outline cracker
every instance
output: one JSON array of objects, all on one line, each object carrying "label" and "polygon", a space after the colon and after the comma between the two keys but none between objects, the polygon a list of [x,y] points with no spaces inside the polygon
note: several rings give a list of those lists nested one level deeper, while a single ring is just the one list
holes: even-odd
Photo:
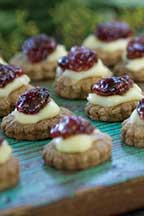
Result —
[{"label": "cracker", "polygon": [[19,123],[11,113],[7,116],[3,118],[1,125],[1,128],[7,136],[14,138],[18,140],[40,140],[49,138],[50,132],[51,127],[58,123],[61,118],[67,115],[72,115],[73,113],[67,109],[62,107],[61,108],[60,113],[56,116],[52,118],[48,119],[45,119],[36,123],[30,124],[23,124]]},{"label": "cracker", "polygon": [[71,79],[63,76],[63,77],[58,78],[55,83],[55,90],[58,95],[65,98],[74,99],[82,99],[86,98],[91,91],[91,86],[99,80],[102,78],[98,77],[92,77],[84,79],[81,80],[75,83],[73,83]]},{"label": "cracker", "polygon": [[144,140],[143,125],[138,125],[134,123],[131,123],[128,118],[127,120],[125,120],[122,124],[121,137],[124,143],[131,146],[139,147],[141,147],[139,148],[144,147]]},{"label": "cracker", "polygon": [[22,68],[25,72],[31,79],[36,81],[43,80],[50,80],[55,78],[56,72],[57,61],[49,62],[45,60],[46,61],[40,61],[42,62],[33,64],[28,61],[23,55],[24,54],[17,54],[17,55],[13,57],[10,61],[10,63],[14,65],[18,65],[22,67]]},{"label": "cracker", "polygon": [[97,49],[96,52],[97,50],[98,55],[102,60],[104,64],[110,67],[114,66],[122,61],[123,50],[119,50],[111,53],[107,52]]},{"label": "cracker", "polygon": [[114,106],[108,107],[101,106],[99,105],[95,105],[89,102],[86,104],[85,111],[86,113],[91,119],[96,120],[106,121],[110,122],[114,122],[121,121],[129,117],[133,110],[136,108],[138,102],[137,100],[135,101],[131,101]]},{"label": "cracker", "polygon": [[9,160],[5,163],[0,165],[0,191],[1,191],[8,188],[15,186],[19,180],[19,174],[20,170],[19,166],[19,162],[16,158],[15,159],[12,155]]}]

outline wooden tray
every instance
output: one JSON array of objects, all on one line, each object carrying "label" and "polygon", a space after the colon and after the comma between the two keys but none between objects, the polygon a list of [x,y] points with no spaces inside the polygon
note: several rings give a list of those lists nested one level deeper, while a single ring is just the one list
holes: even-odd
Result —
[{"label": "wooden tray", "polygon": [[[107,215],[116,214],[142,207],[144,206],[144,149],[129,147],[121,143],[120,135],[121,123],[110,123],[96,122],[92,121],[92,123],[104,132],[105,132],[112,136],[113,140],[113,145],[112,160],[96,167],[84,171],[76,172],[68,172],[58,171],[52,168],[44,166],[41,154],[42,147],[50,140],[32,142],[28,141],[17,141],[14,139],[6,138],[13,147],[14,155],[20,159],[21,163],[21,178],[19,184],[14,188],[0,193],[0,215],[25,215],[42,216],[47,215],[54,216],[61,215],[72,216],[76,215],[80,216],[103,215],[101,216]],[[40,84],[49,88],[52,96],[58,104],[69,108],[77,114],[86,117],[83,110],[86,101],[78,100],[65,100],[60,98],[54,94],[51,81],[48,83],[40,83]]]}]

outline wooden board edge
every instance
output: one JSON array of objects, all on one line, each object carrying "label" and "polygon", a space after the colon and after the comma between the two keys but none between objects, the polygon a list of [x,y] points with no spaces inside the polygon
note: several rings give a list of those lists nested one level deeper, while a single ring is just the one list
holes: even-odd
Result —
[{"label": "wooden board edge", "polygon": [[129,211],[135,210],[144,207],[144,177],[140,177],[133,180],[130,180],[124,183],[119,184],[108,187],[100,187],[92,189],[82,189],[76,192],[76,193],[73,197],[56,202],[49,205],[34,207],[28,206],[19,208],[11,209],[4,211],[0,211],[0,216],[38,216],[40,215],[45,216],[49,215],[60,216],[60,215],[67,216],[67,215],[72,216],[94,216],[99,215],[97,216],[115,215]]}]

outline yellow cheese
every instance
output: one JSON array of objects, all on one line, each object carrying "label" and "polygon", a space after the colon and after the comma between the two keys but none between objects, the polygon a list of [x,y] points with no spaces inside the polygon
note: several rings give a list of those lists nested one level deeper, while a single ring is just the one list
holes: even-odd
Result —
[{"label": "yellow cheese", "polygon": [[35,114],[29,115],[31,114],[25,114],[15,109],[12,113],[13,116],[14,114],[15,119],[22,124],[29,124],[36,123],[40,121],[45,119],[49,119],[54,117],[59,114],[60,110],[59,106],[52,100],[44,107],[44,108],[37,113]]},{"label": "yellow cheese", "polygon": [[23,86],[23,85],[27,85],[30,81],[29,77],[26,75],[21,75],[23,76],[18,77],[4,87],[5,88],[0,88],[0,97],[7,97],[10,93],[19,88]]},{"label": "yellow cheese", "polygon": [[127,58],[127,61],[126,68],[133,72],[134,70],[134,72],[137,71],[144,69],[144,58],[139,58],[132,60],[128,60]]},{"label": "yellow cheese", "polygon": [[57,45],[56,50],[47,57],[47,61],[50,62],[56,61],[61,57],[67,55],[67,52],[64,46],[62,45]]},{"label": "yellow cheese", "polygon": [[96,39],[95,35],[90,35],[84,40],[83,45],[91,49],[97,49],[107,52],[111,53],[119,50],[125,50],[127,46],[129,39],[118,39],[114,41],[110,42],[106,42],[100,41],[97,37]]},{"label": "yellow cheese", "polygon": [[88,36],[83,42],[83,46],[84,46],[90,49],[97,49],[99,45],[99,43],[95,36],[95,35],[92,34]]},{"label": "yellow cheese", "polygon": [[2,57],[0,57],[0,64],[7,65],[7,61],[6,63]]},{"label": "yellow cheese", "polygon": [[73,135],[65,139],[64,139],[60,137],[53,139],[53,141],[55,144],[57,150],[61,152],[68,153],[78,153],[87,151],[92,146],[93,142],[96,138],[94,135],[95,134],[90,135],[84,134],[81,134],[77,135]]},{"label": "yellow cheese", "polygon": [[132,88],[131,88],[123,95],[119,95],[105,96],[101,96],[94,93],[90,93],[87,98],[88,101],[93,104],[102,106],[107,107],[115,106],[123,103],[135,100],[139,100],[143,98],[142,92],[140,88],[135,84],[134,84]]},{"label": "yellow cheese", "polygon": [[68,69],[63,72],[61,68],[59,66],[57,69],[57,76],[59,77],[63,76],[64,77],[69,77],[74,83],[79,81],[80,80],[91,77],[99,77],[103,78],[110,77],[112,76],[112,72],[104,65],[100,59],[99,59],[97,63],[91,68],[89,70],[80,72],[76,72],[71,70],[68,70]]}]

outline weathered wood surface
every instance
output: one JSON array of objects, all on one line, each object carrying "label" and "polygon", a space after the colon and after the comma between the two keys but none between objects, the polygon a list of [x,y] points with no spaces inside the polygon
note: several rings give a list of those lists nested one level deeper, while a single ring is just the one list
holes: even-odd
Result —
[{"label": "weathered wood surface", "polygon": [[[14,151],[14,155],[20,159],[21,163],[21,178],[19,184],[14,188],[0,193],[0,215],[40,215],[74,215],[106,215],[115,214],[142,207],[144,207],[144,200],[143,196],[144,192],[144,149],[140,149],[126,146],[121,142],[120,135],[121,123],[110,123],[96,122],[92,121],[98,128],[112,136],[113,140],[113,146],[112,159],[109,161],[99,166],[84,171],[76,172],[68,172],[58,171],[52,168],[44,166],[41,154],[43,147],[49,140],[31,142],[29,141],[24,141],[18,142],[15,140],[7,137],[7,139],[12,146]],[[86,101],[73,100],[65,100],[60,98],[54,94],[50,83],[43,83],[43,86],[47,86],[50,90],[57,103],[67,107],[74,111],[75,113],[86,117],[83,110]]]}]

